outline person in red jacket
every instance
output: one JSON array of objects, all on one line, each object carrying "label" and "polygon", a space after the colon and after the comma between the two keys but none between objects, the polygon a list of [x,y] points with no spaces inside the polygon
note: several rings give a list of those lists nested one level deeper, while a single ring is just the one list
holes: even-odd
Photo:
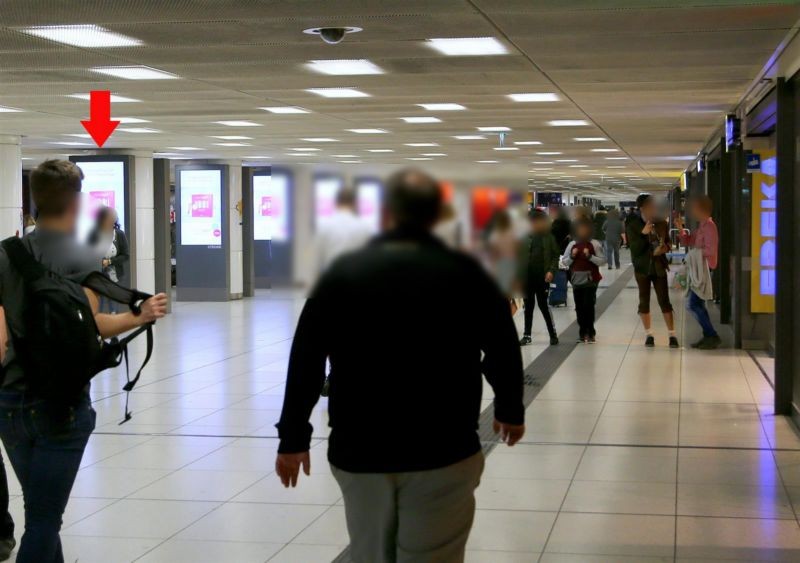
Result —
[{"label": "person in red jacket", "polygon": [[596,342],[595,317],[595,309],[597,289],[602,276],[598,268],[607,262],[601,242],[592,238],[594,227],[593,223],[587,219],[581,219],[576,222],[575,229],[575,240],[569,243],[562,258],[562,263],[569,268],[569,278],[573,288],[573,295],[575,302],[577,318],[580,330],[579,342],[592,343]]}]

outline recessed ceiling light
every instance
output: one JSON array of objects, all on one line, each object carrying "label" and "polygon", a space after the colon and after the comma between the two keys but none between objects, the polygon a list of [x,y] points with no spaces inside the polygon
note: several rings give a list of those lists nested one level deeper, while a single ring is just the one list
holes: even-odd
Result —
[{"label": "recessed ceiling light", "polygon": [[395,151],[392,149],[367,149],[367,152],[376,153],[392,153]]},{"label": "recessed ceiling light", "polygon": [[463,140],[485,140],[486,138],[485,136],[479,135],[458,135],[453,137],[454,139]]},{"label": "recessed ceiling light", "polygon": [[577,137],[573,139],[578,142],[603,142],[608,141],[608,139],[604,137]]},{"label": "recessed ceiling light", "polygon": [[555,102],[560,100],[559,96],[554,93],[519,93],[517,94],[511,94],[507,96],[514,101],[519,102]]},{"label": "recessed ceiling light", "polygon": [[276,114],[306,114],[310,113],[310,111],[300,107],[292,106],[277,106],[275,107],[260,107],[261,110]]},{"label": "recessed ceiling light", "polygon": [[351,164],[356,164],[361,163],[364,161],[358,160],[341,160],[338,162],[342,163]]},{"label": "recessed ceiling light", "polygon": [[141,127],[134,127],[130,128],[120,128],[116,131],[131,133],[147,134],[148,133],[161,133],[161,131],[156,129]]},{"label": "recessed ceiling light", "polygon": [[211,136],[211,138],[214,138],[222,140],[250,140],[253,138],[252,137],[236,135],[220,135],[218,136]]},{"label": "recessed ceiling light", "polygon": [[298,147],[296,148],[290,148],[289,150],[301,152],[314,152],[322,150],[318,148],[304,147]]},{"label": "recessed ceiling light", "polygon": [[410,157],[406,159],[408,160],[415,161],[429,161],[433,160],[433,158],[425,157]]},{"label": "recessed ceiling light", "polygon": [[338,139],[322,137],[316,137],[314,138],[303,138],[300,140],[307,142],[327,143],[328,142],[339,142]]},{"label": "recessed ceiling light", "polygon": [[312,88],[310,89],[306,89],[307,92],[328,98],[355,98],[370,97],[370,95],[362,91],[352,88]]},{"label": "recessed ceiling light", "polygon": [[554,162],[565,163],[570,163],[579,162],[579,160],[575,159],[558,159]]},{"label": "recessed ceiling light", "polygon": [[215,146],[232,147],[241,147],[252,146],[251,144],[247,143],[226,142],[228,143],[214,143]]},{"label": "recessed ceiling light", "polygon": [[[121,103],[127,103],[140,102],[141,100],[112,94],[110,97],[110,102]],[[67,97],[84,100],[90,100],[91,97],[89,93],[82,93],[69,95]]]},{"label": "recessed ceiling light", "polygon": [[162,80],[179,79],[177,75],[146,66],[137,65],[135,66],[121,66],[99,67],[94,67],[89,70],[94,72],[128,80]]},{"label": "recessed ceiling light", "polygon": [[585,120],[571,119],[564,119],[562,120],[552,120],[547,122],[549,126],[560,127],[567,127],[584,126],[588,126],[589,122]]},{"label": "recessed ceiling light", "polygon": [[544,165],[553,164],[553,162],[551,161],[533,161],[532,164],[539,165]]},{"label": "recessed ceiling light", "polygon": [[627,167],[623,166],[608,166],[609,169],[624,169]]},{"label": "recessed ceiling light", "polygon": [[551,167],[539,167],[541,168],[537,168],[529,170],[529,172],[533,172],[544,171],[553,170],[553,168]]},{"label": "recessed ceiling light", "polygon": [[517,151],[521,149],[514,147],[494,147],[495,148],[492,150],[498,151]]},{"label": "recessed ceiling light", "polygon": [[419,142],[417,143],[405,143],[405,146],[414,147],[432,147],[439,146],[439,144],[437,143],[425,142]]},{"label": "recessed ceiling light", "polygon": [[132,124],[147,123],[151,122],[148,120],[132,117],[121,117],[117,118],[111,118],[121,123],[119,124]]},{"label": "recessed ceiling light", "polygon": [[400,119],[408,123],[422,124],[427,123],[438,123],[442,121],[438,118],[434,117],[401,117]]},{"label": "recessed ceiling light", "polygon": [[562,152],[556,151],[544,151],[542,152],[536,152],[537,155],[544,156],[552,156],[564,154]]},{"label": "recessed ceiling light", "polygon": [[52,142],[49,144],[68,146],[92,146],[92,144],[90,143],[75,142],[67,141],[60,141],[58,142]]},{"label": "recessed ceiling light", "polygon": [[330,156],[338,158],[357,158],[357,155],[347,154],[335,154]]},{"label": "recessed ceiling light", "polygon": [[16,108],[4,106],[0,106],[0,113],[13,113],[22,112],[25,111],[17,108]]},{"label": "recessed ceiling light", "polygon": [[39,26],[20,29],[24,33],[60,43],[80,47],[93,48],[130,47],[142,45],[143,41],[114,32],[99,26],[88,24],[73,25]]},{"label": "recessed ceiling light", "polygon": [[244,156],[241,158],[252,160],[265,160],[270,159],[273,157],[266,155],[247,155],[249,156]]},{"label": "recessed ceiling light", "polygon": [[594,149],[591,149],[591,152],[604,153],[608,153],[619,152],[619,149],[613,148],[598,148]]},{"label": "recessed ceiling light", "polygon": [[67,136],[79,138],[87,138],[85,139],[91,138],[91,135],[84,133],[80,133],[82,134],[66,134],[63,136]]},{"label": "recessed ceiling light", "polygon": [[357,129],[348,129],[347,131],[358,134],[384,134],[389,132],[383,129],[371,128],[359,128]]},{"label": "recessed ceiling light", "polygon": [[241,120],[225,120],[223,121],[217,121],[212,123],[233,127],[253,127],[260,126],[262,125],[251,121]]},{"label": "recessed ceiling light", "polygon": [[477,38],[436,38],[430,39],[426,42],[430,47],[445,55],[452,56],[470,56],[501,55],[509,53],[506,46],[495,38],[491,37],[479,37]]},{"label": "recessed ceiling light", "polygon": [[573,168],[588,168],[588,165],[579,164],[577,165],[571,165],[568,167]]},{"label": "recessed ceiling light", "polygon": [[627,160],[630,158],[626,157],[605,157],[605,160]]},{"label": "recessed ceiling light", "polygon": [[447,156],[447,154],[445,153],[422,153],[422,156],[429,157],[436,157]]},{"label": "recessed ceiling light", "polygon": [[490,164],[498,163],[500,161],[494,160],[478,160],[477,163]]},{"label": "recessed ceiling light", "polygon": [[484,132],[506,132],[511,131],[511,128],[503,126],[486,126],[482,127],[477,127],[477,130]]},{"label": "recessed ceiling light", "polygon": [[464,106],[459,104],[453,103],[431,103],[427,104],[415,104],[429,111],[459,111],[468,109]]},{"label": "recessed ceiling light", "polygon": [[172,147],[167,147],[167,148],[175,150],[184,151],[196,151],[203,150],[202,148],[187,146],[174,146]]},{"label": "recessed ceiling light", "polygon": [[311,60],[305,65],[309,70],[328,75],[369,75],[384,74],[384,70],[368,60],[364,59],[357,59],[353,60]]},{"label": "recessed ceiling light", "polygon": [[529,146],[540,145],[543,143],[539,141],[517,141],[513,143],[516,145],[523,146]]}]

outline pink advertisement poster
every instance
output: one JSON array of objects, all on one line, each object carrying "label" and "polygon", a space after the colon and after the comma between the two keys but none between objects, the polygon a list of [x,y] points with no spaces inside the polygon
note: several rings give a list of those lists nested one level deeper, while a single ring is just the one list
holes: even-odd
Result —
[{"label": "pink advertisement poster", "polygon": [[97,190],[89,192],[89,202],[92,216],[96,216],[97,211],[102,207],[108,207],[116,210],[115,191],[113,190]]},{"label": "pink advertisement poster", "polygon": [[213,194],[192,194],[191,203],[191,216],[197,218],[209,218],[213,217]]}]

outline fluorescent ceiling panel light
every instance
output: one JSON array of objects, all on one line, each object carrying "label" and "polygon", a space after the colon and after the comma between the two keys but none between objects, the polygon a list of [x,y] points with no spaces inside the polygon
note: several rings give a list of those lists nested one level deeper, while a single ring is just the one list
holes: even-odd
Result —
[{"label": "fluorescent ceiling panel light", "polygon": [[596,149],[591,149],[591,152],[602,153],[610,153],[619,152],[619,149],[613,148],[594,148]]},{"label": "fluorescent ceiling panel light", "polygon": [[418,106],[430,111],[460,111],[468,109],[462,105],[454,103],[430,103],[428,104],[415,104]]},{"label": "fluorescent ceiling panel light", "polygon": [[546,165],[553,164],[553,161],[533,161],[532,164],[539,165]]},{"label": "fluorescent ceiling panel light", "polygon": [[[118,103],[129,103],[140,102],[141,100],[112,94],[110,97],[111,102]],[[67,97],[84,100],[90,100],[90,93],[82,93],[69,95]]]},{"label": "fluorescent ceiling panel light", "polygon": [[310,113],[310,111],[300,107],[292,106],[278,106],[276,107],[260,107],[261,110],[276,114],[306,114]]},{"label": "fluorescent ceiling panel light", "polygon": [[623,166],[608,166],[609,169],[624,169],[627,167]]},{"label": "fluorescent ceiling panel light", "polygon": [[345,154],[334,154],[336,155],[331,155],[332,157],[339,158],[357,158],[357,155]]},{"label": "fluorescent ceiling panel light", "polygon": [[16,108],[4,106],[0,106],[0,113],[13,113],[22,112],[25,111],[17,108]]},{"label": "fluorescent ceiling panel light", "polygon": [[408,123],[418,124],[433,123],[438,123],[442,121],[438,118],[434,117],[401,117],[400,119]]},{"label": "fluorescent ceiling panel light", "polygon": [[579,162],[579,160],[575,159],[558,159],[554,162],[565,163],[570,163]]},{"label": "fluorescent ceiling panel light", "polygon": [[518,151],[521,149],[514,147],[494,147],[494,149],[492,150],[499,151]]},{"label": "fluorescent ceiling panel light", "polygon": [[513,143],[516,145],[523,146],[531,146],[540,145],[543,143],[539,141],[517,141]]},{"label": "fluorescent ceiling panel light", "polygon": [[414,147],[432,147],[439,146],[439,144],[437,143],[424,142],[420,143],[405,143],[405,146]]},{"label": "fluorescent ceiling panel light", "polygon": [[511,131],[511,128],[504,126],[486,126],[482,127],[477,127],[477,130],[484,132],[506,132]]},{"label": "fluorescent ceiling panel light", "polygon": [[299,147],[297,148],[290,148],[289,150],[301,152],[316,152],[322,150],[318,148],[304,147]]},{"label": "fluorescent ceiling panel light", "polygon": [[223,140],[251,140],[252,138],[253,137],[234,135],[222,135],[220,136],[211,136],[211,138],[213,138]]},{"label": "fluorescent ceiling panel light", "polygon": [[492,164],[497,163],[500,161],[494,160],[478,160],[477,163],[488,164]]},{"label": "fluorescent ceiling panel light", "polygon": [[129,128],[120,128],[116,130],[122,132],[142,134],[153,133],[161,133],[161,131],[156,129],[141,127],[133,127]]},{"label": "fluorescent ceiling panel light", "polygon": [[148,120],[132,117],[121,117],[117,118],[112,118],[112,119],[120,122],[120,124],[131,124],[150,123],[150,121]]},{"label": "fluorescent ceiling panel light", "polygon": [[306,89],[307,92],[328,98],[357,98],[370,97],[370,95],[362,91],[352,88],[312,88],[310,89]]},{"label": "fluorescent ceiling panel light", "polygon": [[356,164],[361,163],[364,161],[358,160],[341,160],[338,162],[342,163],[351,164]]},{"label": "fluorescent ceiling panel light", "polygon": [[67,136],[79,138],[87,138],[85,139],[91,138],[91,135],[84,133],[80,133],[82,134],[65,134],[65,136]]},{"label": "fluorescent ceiling panel light", "polygon": [[573,140],[579,142],[603,142],[608,141],[608,139],[604,137],[577,137]]},{"label": "fluorescent ceiling panel light", "polygon": [[389,132],[383,129],[371,128],[358,128],[356,129],[348,129],[347,131],[358,134],[384,134]]},{"label": "fluorescent ceiling panel light", "polygon": [[146,66],[138,65],[134,66],[124,66],[94,67],[89,70],[94,72],[123,79],[132,80],[162,80],[179,79],[177,75]]},{"label": "fluorescent ceiling panel light", "polygon": [[584,165],[578,164],[580,165],[571,165],[568,167],[573,168],[588,168],[588,165]]},{"label": "fluorescent ceiling panel light", "polygon": [[415,161],[429,161],[433,160],[433,158],[425,157],[409,157],[408,160]]},{"label": "fluorescent ceiling panel light", "polygon": [[559,96],[554,93],[518,93],[508,95],[509,98],[516,102],[555,102],[560,100]]},{"label": "fluorescent ceiling panel light", "polygon": [[474,56],[497,55],[503,55],[508,53],[506,46],[494,37],[479,37],[477,38],[436,38],[430,39],[426,42],[430,47],[447,56]]},{"label": "fluorescent ceiling panel light", "polygon": [[558,127],[565,127],[588,126],[589,122],[585,120],[573,119],[564,119],[562,120],[552,120],[547,122],[549,126]]},{"label": "fluorescent ceiling panel light", "polygon": [[171,147],[167,147],[167,148],[175,150],[184,151],[196,151],[203,150],[202,148],[187,146],[173,146]]},{"label": "fluorescent ceiling panel light", "polygon": [[76,142],[64,141],[60,141],[58,142],[52,142],[49,144],[68,146],[92,146],[92,144],[88,143]]},{"label": "fluorescent ceiling panel light", "polygon": [[212,123],[233,127],[253,127],[260,126],[262,125],[251,121],[241,120],[225,120],[223,121],[217,121]]},{"label": "fluorescent ceiling panel light", "polygon": [[232,147],[241,147],[252,146],[251,144],[247,143],[242,143],[230,142],[228,143],[214,143],[215,146]]},{"label": "fluorescent ceiling panel light", "polygon": [[316,137],[314,138],[303,138],[300,140],[307,142],[316,142],[320,143],[335,142],[339,142],[339,140],[337,139],[321,137]]},{"label": "fluorescent ceiling panel light", "polygon": [[392,149],[367,149],[367,152],[376,153],[392,153],[395,151]]},{"label": "fluorescent ceiling panel light", "polygon": [[537,155],[544,156],[552,156],[564,154],[562,152],[556,151],[545,151],[543,152],[536,152]]},{"label": "fluorescent ceiling panel light", "polygon": [[371,75],[384,74],[384,70],[368,60],[364,59],[357,59],[353,60],[311,60],[305,65],[308,69],[322,74],[343,76],[348,75]]},{"label": "fluorescent ceiling panel light", "polygon": [[447,154],[445,153],[422,153],[422,156],[429,157],[438,157],[447,156]]},{"label": "fluorescent ceiling panel light", "polygon": [[626,157],[606,157],[605,160],[627,160],[630,158]]},{"label": "fluorescent ceiling panel light", "polygon": [[26,28],[19,30],[24,33],[68,45],[87,48],[104,48],[141,46],[143,41],[114,32],[99,26],[88,24],[73,25],[39,26]]},{"label": "fluorescent ceiling panel light", "polygon": [[271,156],[265,155],[249,155],[247,156],[241,157],[245,159],[256,160],[262,160],[271,159]]},{"label": "fluorescent ceiling panel light", "polygon": [[458,135],[453,137],[454,139],[461,140],[485,140],[486,138],[485,136],[479,135]]}]

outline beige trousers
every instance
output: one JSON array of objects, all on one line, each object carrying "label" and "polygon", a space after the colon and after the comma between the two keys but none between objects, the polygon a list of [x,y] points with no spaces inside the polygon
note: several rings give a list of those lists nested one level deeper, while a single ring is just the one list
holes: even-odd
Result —
[{"label": "beige trousers", "polygon": [[349,473],[333,467],[333,473],[343,492],[351,555],[353,563],[463,563],[466,543],[473,523],[475,506],[474,494],[484,468],[484,455],[480,452],[451,466],[425,471],[401,473]]}]

